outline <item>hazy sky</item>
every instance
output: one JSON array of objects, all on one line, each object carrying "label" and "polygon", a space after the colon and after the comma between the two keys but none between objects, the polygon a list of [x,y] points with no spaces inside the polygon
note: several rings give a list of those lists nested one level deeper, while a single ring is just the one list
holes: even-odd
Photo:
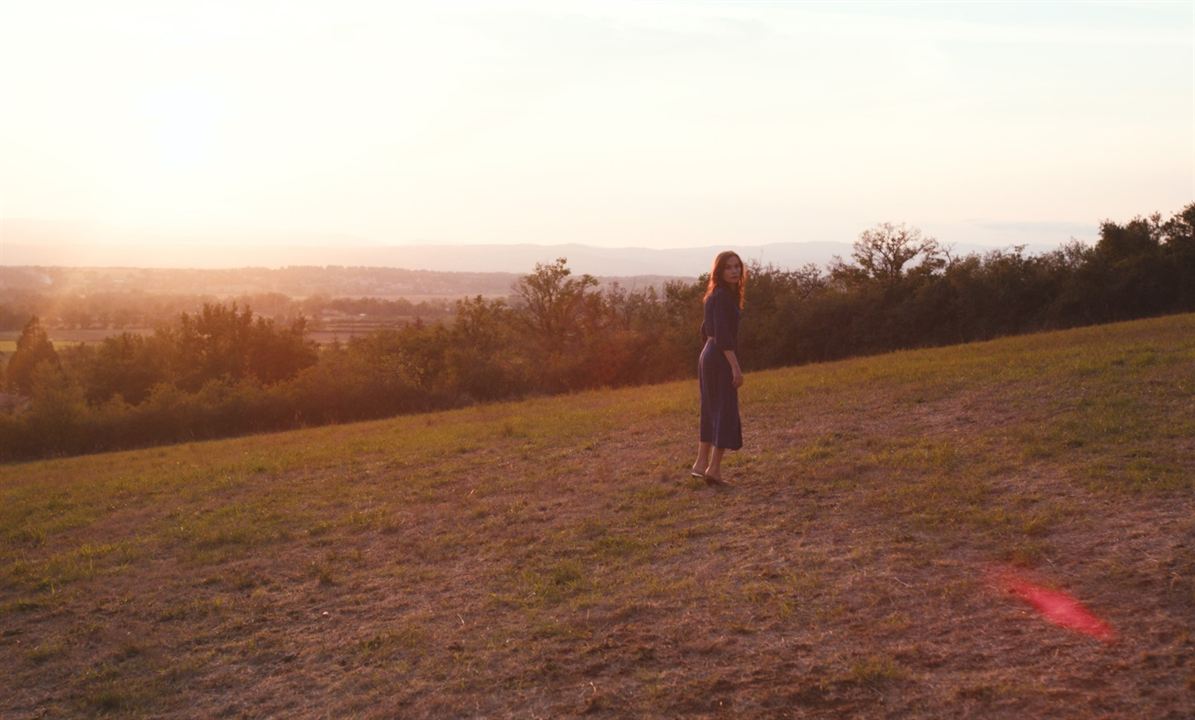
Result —
[{"label": "hazy sky", "polygon": [[200,237],[351,235],[372,243],[564,243],[656,247],[852,239],[879,221],[911,222],[947,241],[1006,243],[1093,235],[1098,220],[1177,210],[1195,198],[1195,2],[1027,3],[583,2],[253,2],[0,0],[0,216],[68,225],[103,239],[126,233]]}]

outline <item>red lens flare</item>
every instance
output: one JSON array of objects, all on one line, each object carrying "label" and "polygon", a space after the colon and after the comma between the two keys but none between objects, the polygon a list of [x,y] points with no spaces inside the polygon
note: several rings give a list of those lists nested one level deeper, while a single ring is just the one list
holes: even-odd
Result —
[{"label": "red lens flare", "polygon": [[1115,640],[1115,633],[1111,626],[1091,612],[1078,600],[1066,592],[1045,588],[1028,580],[1012,570],[1006,568],[997,570],[991,573],[997,587],[1016,596],[1029,604],[1047,620],[1055,624],[1090,636],[1105,642]]}]

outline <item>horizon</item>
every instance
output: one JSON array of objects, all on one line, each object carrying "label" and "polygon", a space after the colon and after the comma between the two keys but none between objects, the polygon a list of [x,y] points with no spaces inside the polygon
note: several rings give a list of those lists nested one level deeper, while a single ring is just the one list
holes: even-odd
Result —
[{"label": "horizon", "polygon": [[[676,248],[607,247],[574,243],[548,244],[382,246],[378,245],[209,245],[194,243],[187,245],[84,244],[12,245],[0,244],[0,268],[127,269],[178,270],[225,270],[307,268],[331,268],[392,269],[438,272],[525,274],[537,264],[548,264],[563,256],[572,272],[603,277],[696,276],[708,271],[709,258],[723,249],[734,249],[746,262],[792,270],[812,264],[826,270],[838,257],[849,261],[854,246],[850,242],[809,242],[727,246],[717,245]],[[1032,256],[1060,249],[1063,244],[1033,243],[1001,246],[943,243],[942,248],[957,256],[983,255],[990,251],[1011,251],[1014,247]]]},{"label": "horizon", "polygon": [[1195,69],[1195,9],[1188,3],[907,4],[539,3],[465,3],[433,8],[375,3],[222,7],[132,1],[102,8],[79,2],[10,6],[0,10],[0,74],[8,106],[0,119],[0,265],[7,247],[26,243],[16,226],[44,229],[34,245],[77,244],[98,248],[141,243],[167,248],[289,245],[293,238],[325,238],[331,247],[579,244],[604,248],[668,249],[806,242],[846,242],[879,222],[908,223],[947,243],[998,247],[1094,241],[1100,221],[1176,211],[1195,197]]}]

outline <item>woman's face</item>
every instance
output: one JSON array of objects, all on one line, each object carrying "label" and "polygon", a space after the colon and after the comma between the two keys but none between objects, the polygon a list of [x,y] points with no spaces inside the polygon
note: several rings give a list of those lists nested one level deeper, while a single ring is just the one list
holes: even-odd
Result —
[{"label": "woman's face", "polygon": [[723,282],[732,285],[737,285],[740,279],[742,270],[741,262],[737,256],[731,256],[722,267],[721,278]]}]

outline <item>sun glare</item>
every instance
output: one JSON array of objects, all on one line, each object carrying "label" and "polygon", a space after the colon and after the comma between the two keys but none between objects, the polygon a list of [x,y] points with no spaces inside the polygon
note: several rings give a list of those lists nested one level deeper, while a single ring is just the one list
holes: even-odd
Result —
[{"label": "sun glare", "polygon": [[147,122],[147,132],[150,142],[146,144],[142,156],[134,163],[154,174],[167,174],[194,170],[216,150],[216,122],[219,114],[216,99],[211,95],[184,86],[155,89],[146,95],[143,105],[143,113]]},{"label": "sun glare", "polygon": [[[0,74],[7,104],[0,116],[0,215],[56,221],[66,219],[185,233],[249,226],[273,232],[351,233],[381,243],[567,243],[664,247],[707,245],[734,236],[746,242],[844,241],[878,220],[906,220],[924,225],[981,221],[1077,223],[1182,205],[1192,191],[1191,15],[1159,4],[1151,12],[1076,3],[1062,8],[842,4],[606,3],[465,3],[427,7],[365,2],[348,8],[182,3],[68,4],[69,14],[28,2],[0,17]],[[973,222],[951,239],[965,244],[979,237]]]}]

